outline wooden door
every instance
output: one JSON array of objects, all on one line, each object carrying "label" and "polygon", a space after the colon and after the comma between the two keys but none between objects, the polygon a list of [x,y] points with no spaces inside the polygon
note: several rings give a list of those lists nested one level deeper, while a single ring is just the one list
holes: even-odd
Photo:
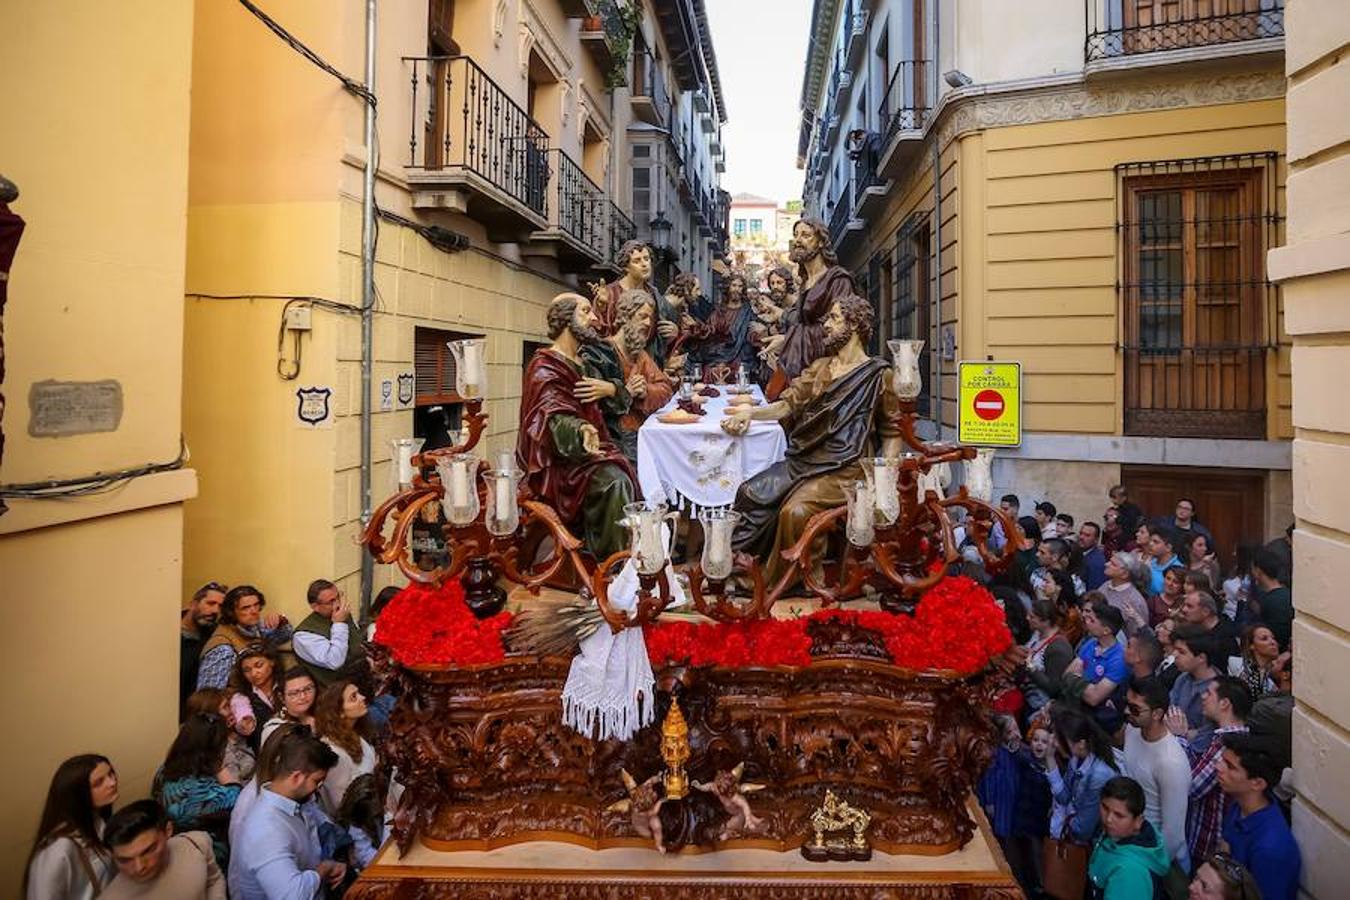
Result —
[{"label": "wooden door", "polygon": [[1195,501],[1196,517],[1214,536],[1221,566],[1226,575],[1231,566],[1234,552],[1240,543],[1265,544],[1265,518],[1266,474],[1260,471],[1237,469],[1222,470],[1181,467],[1123,466],[1122,480],[1132,500],[1142,508],[1149,519],[1169,519],[1173,516],[1178,499],[1185,497]]}]

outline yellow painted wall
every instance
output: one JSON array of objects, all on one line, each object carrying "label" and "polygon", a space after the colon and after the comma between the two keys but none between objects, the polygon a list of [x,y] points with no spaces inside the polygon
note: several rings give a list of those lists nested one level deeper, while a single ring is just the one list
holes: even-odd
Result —
[{"label": "yellow painted wall", "polygon": [[[201,497],[187,508],[184,592],[209,579],[254,583],[268,596],[268,606],[295,618],[307,613],[303,589],[314,577],[332,578],[355,597],[359,570],[360,316],[314,306],[311,331],[301,338],[301,374],[291,381],[277,376],[278,333],[283,310],[286,296],[314,296],[354,308],[360,305],[362,106],[329,77],[301,59],[238,6],[201,0],[196,38],[186,311],[184,423],[202,475]],[[425,53],[426,4],[381,4],[377,68],[380,156],[377,196],[381,208],[454,229],[468,236],[475,249],[453,255],[437,250],[409,228],[381,221],[377,244],[372,488],[375,504],[392,492],[389,439],[412,434],[412,410],[379,411],[379,382],[413,371],[414,328],[419,325],[489,336],[491,422],[482,452],[513,444],[518,414],[523,339],[543,340],[545,304],[568,286],[550,272],[526,269],[515,245],[492,245],[480,223],[460,214],[416,212],[403,177],[412,104],[408,67],[399,57]],[[300,2],[287,12],[284,24],[342,70],[361,77],[364,22],[357,5],[334,14],[325,2]],[[518,9],[511,5],[501,46],[493,46],[487,3],[456,8],[455,31],[487,71],[523,103],[525,86],[515,59]],[[334,420],[317,430],[298,423],[296,389],[330,387]],[[576,21],[548,13],[549,29],[575,42]],[[599,77],[588,56],[572,52],[573,77]],[[376,589],[393,577],[388,569],[376,569]],[[294,350],[288,335],[282,349],[288,362]],[[244,299],[211,299],[207,295],[244,295]]]},{"label": "yellow painted wall", "polygon": [[[987,314],[982,342],[979,328],[963,326],[961,356],[974,359],[986,355],[1022,361],[1024,368],[1024,421],[1027,431],[1119,434],[1122,420],[1123,373],[1116,349],[1118,310],[1115,164],[1284,149],[1284,101],[1266,101],[1140,113],[988,129],[979,140],[962,140],[962,183],[982,182],[983,196],[969,190],[961,198],[966,235],[978,221],[983,223],[984,259],[976,258],[974,246],[962,249],[962,315],[971,315],[981,281]],[[1288,340],[1282,333],[1277,376],[1268,387],[1269,438],[1290,438]],[[1276,177],[1282,206],[1285,170],[1282,163]]]},{"label": "yellow painted wall", "polygon": [[[11,37],[0,57],[0,81],[7,86],[6,127],[0,131],[0,167],[23,191],[13,208],[29,222],[14,265],[4,325],[7,356],[5,430],[7,438],[0,483],[69,477],[175,459],[179,449],[182,321],[192,7],[172,0],[126,0],[113,5],[55,0],[0,5],[0,33]],[[122,802],[142,797],[174,733],[183,500],[196,490],[191,469],[137,480],[107,493],[79,500],[14,501],[0,521],[0,595],[7,601],[1,645],[10,687],[4,696],[12,726],[0,757],[6,777],[0,791],[0,896],[15,896],[48,782],[60,760],[91,750],[109,755],[122,776]],[[124,412],[113,432],[57,438],[29,438],[27,396],[30,383],[49,378],[68,380],[118,379],[123,387]]]}]

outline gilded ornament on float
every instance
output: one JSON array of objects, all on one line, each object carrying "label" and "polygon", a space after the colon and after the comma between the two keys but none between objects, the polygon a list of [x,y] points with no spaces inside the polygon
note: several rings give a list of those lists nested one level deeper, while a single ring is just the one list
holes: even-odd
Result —
[{"label": "gilded ornament on float", "polygon": [[871,822],[870,814],[839,799],[832,790],[827,790],[822,804],[813,811],[810,817],[811,837],[801,848],[802,857],[814,862],[837,861],[869,861],[873,852],[865,834]]}]

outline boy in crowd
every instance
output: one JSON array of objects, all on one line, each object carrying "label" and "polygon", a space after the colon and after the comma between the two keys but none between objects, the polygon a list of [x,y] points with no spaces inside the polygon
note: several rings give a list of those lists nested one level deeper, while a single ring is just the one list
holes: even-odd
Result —
[{"label": "boy in crowd", "polygon": [[1219,786],[1232,802],[1223,819],[1222,838],[1234,860],[1246,867],[1255,879],[1265,900],[1296,900],[1301,866],[1299,848],[1279,807],[1271,801],[1270,791],[1279,782],[1282,772],[1279,764],[1272,755],[1264,750],[1258,738],[1250,734],[1231,734],[1224,737],[1224,747],[1218,768]]},{"label": "boy in crowd", "polygon": [[1104,785],[1100,798],[1101,833],[1096,842],[1089,863],[1089,896],[1106,900],[1134,900],[1159,896],[1162,882],[1170,867],[1171,861],[1160,837],[1145,815],[1145,792],[1135,780],[1125,776],[1116,776]]}]

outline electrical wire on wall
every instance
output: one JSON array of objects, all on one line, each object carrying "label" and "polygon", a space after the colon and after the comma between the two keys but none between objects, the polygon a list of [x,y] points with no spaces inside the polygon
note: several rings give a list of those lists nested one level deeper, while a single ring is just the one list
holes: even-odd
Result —
[{"label": "electrical wire on wall", "polygon": [[186,465],[190,457],[184,438],[180,434],[180,448],[178,456],[169,462],[144,464],[139,466],[73,478],[11,484],[0,484],[0,499],[47,499],[86,496],[105,492],[133,479],[180,469]]},{"label": "electrical wire on wall", "polygon": [[[296,305],[304,305],[312,308],[316,307],[344,315],[360,315],[360,308],[316,296],[264,294],[211,294],[188,291],[187,297],[215,300],[285,300],[278,324],[276,373],[284,380],[294,380],[299,376],[301,369],[303,329],[291,329],[287,327],[289,311]],[[293,335],[293,349],[290,359],[285,355],[285,339],[288,329]]]}]

